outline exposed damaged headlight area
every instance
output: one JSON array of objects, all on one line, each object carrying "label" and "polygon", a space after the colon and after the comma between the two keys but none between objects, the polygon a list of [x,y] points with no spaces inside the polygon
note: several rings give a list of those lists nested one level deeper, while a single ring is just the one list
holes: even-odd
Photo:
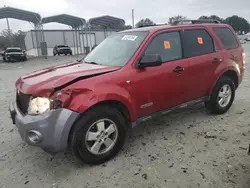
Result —
[{"label": "exposed damaged headlight area", "polygon": [[62,103],[58,100],[53,100],[48,98],[42,97],[34,97],[36,98],[32,98],[30,101],[28,109],[28,114],[35,115],[41,114],[48,111],[55,109],[61,108],[62,107]]},{"label": "exposed damaged headlight area", "polygon": [[34,114],[32,115],[39,114],[40,114],[50,110],[50,105],[51,101],[47,98],[37,97],[32,99],[31,98],[28,109],[28,114]]}]

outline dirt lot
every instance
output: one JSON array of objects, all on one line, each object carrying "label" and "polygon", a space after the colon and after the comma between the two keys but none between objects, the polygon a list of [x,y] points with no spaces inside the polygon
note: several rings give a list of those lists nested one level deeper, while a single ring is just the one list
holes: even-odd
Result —
[{"label": "dirt lot", "polygon": [[[205,109],[203,104],[174,113],[153,122],[149,122],[138,127],[131,132],[122,152],[113,160],[103,165],[95,166],[81,165],[67,153],[62,153],[55,156],[45,153],[41,149],[29,146],[21,140],[15,127],[11,122],[8,111],[8,106],[14,98],[14,82],[21,75],[53,64],[67,62],[76,57],[51,57],[47,59],[31,59],[24,63],[18,63],[8,64],[0,63],[0,158],[0,187],[8,188],[19,187],[42,188],[58,187],[62,188],[93,187],[124,188],[128,187],[143,188],[151,187],[176,188],[250,188],[250,158],[247,154],[247,148],[250,141],[250,75],[248,66],[243,83],[237,91],[234,104],[227,114],[219,116],[209,115]],[[250,44],[245,46],[246,52],[250,52]],[[250,60],[250,53],[248,53],[248,60]]]}]

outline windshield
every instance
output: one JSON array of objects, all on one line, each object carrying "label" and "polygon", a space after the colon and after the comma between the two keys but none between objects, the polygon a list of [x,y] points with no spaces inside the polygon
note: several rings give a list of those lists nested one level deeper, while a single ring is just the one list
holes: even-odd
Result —
[{"label": "windshield", "polygon": [[59,45],[58,48],[62,48],[67,47],[69,46],[63,45]]},{"label": "windshield", "polygon": [[16,52],[23,52],[19,49],[10,49],[6,50],[7,53]]},{"label": "windshield", "polygon": [[112,35],[108,37],[95,48],[84,59],[85,62],[88,63],[103,65],[108,66],[123,66],[127,63],[144,40],[149,32],[128,32],[126,33],[117,33]]}]

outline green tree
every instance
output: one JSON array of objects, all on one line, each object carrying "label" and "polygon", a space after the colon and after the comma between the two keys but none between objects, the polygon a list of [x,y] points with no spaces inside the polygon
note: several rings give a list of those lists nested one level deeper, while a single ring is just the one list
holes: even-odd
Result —
[{"label": "green tree", "polygon": [[168,24],[173,25],[177,24],[177,22],[184,20],[188,19],[187,18],[187,17],[180,15],[176,15],[178,16],[170,17],[168,23]]},{"label": "green tree", "polygon": [[202,16],[197,19],[201,20],[210,19],[209,16]]},{"label": "green tree", "polygon": [[11,45],[10,44],[9,38],[2,36],[0,36],[0,50],[5,48]]},{"label": "green tree", "polygon": [[225,23],[231,25],[237,33],[241,34],[250,32],[250,26],[249,22],[245,19],[241,17],[234,15],[233,16],[226,18]]},{"label": "green tree", "polygon": [[225,21],[224,19],[219,17],[215,15],[212,15],[208,16],[202,16],[197,19],[203,20],[208,19],[212,20],[210,19],[214,20],[217,20],[221,22],[222,23],[226,22]]},{"label": "green tree", "polygon": [[7,29],[0,32],[0,48],[3,48],[1,49],[12,46],[19,47],[23,49],[25,49],[25,32],[23,32],[19,30],[19,31],[15,33],[12,30],[8,31]]},{"label": "green tree", "polygon": [[150,26],[155,25],[157,24],[148,18],[145,19],[143,19],[139,21],[136,25],[137,29],[139,27]]},{"label": "green tree", "polygon": [[23,49],[25,49],[25,39],[26,33],[20,30],[18,32],[14,33],[14,45],[19,47]]},{"label": "green tree", "polygon": [[124,30],[132,29],[132,26],[130,25],[124,25],[123,27],[123,31]]}]

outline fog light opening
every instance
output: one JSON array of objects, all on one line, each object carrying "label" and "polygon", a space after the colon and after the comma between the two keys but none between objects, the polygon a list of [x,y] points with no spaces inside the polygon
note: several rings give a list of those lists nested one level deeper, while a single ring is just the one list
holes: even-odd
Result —
[{"label": "fog light opening", "polygon": [[28,134],[27,137],[30,143],[35,144],[37,144],[42,141],[42,136],[40,132],[34,130],[30,130],[29,132],[28,130]]}]

